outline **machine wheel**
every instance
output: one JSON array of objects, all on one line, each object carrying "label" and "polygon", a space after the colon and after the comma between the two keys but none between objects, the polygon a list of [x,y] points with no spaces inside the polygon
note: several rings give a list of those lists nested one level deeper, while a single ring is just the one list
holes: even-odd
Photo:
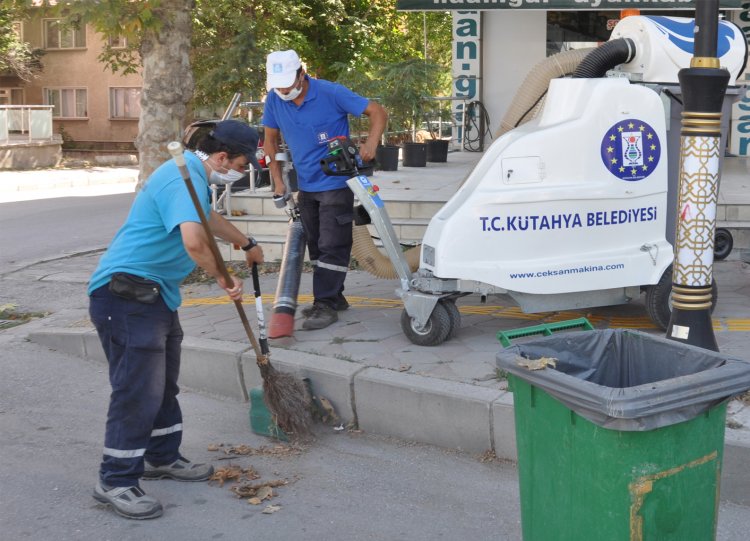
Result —
[{"label": "machine wheel", "polygon": [[[661,330],[667,330],[671,316],[672,267],[671,264],[664,272],[658,283],[647,287],[646,292],[645,304],[647,313],[652,322],[658,326]],[[715,279],[712,282],[712,295],[711,314],[714,311],[718,297],[718,288]]]},{"label": "machine wheel", "polygon": [[733,246],[733,238],[731,232],[724,228],[717,228],[715,234],[714,257],[715,260],[724,260],[731,253]]},{"label": "machine wheel", "polygon": [[426,324],[423,328],[417,328],[414,321],[405,310],[402,311],[401,320],[401,326],[404,333],[412,343],[422,346],[435,346],[440,344],[446,340],[451,332],[452,328],[452,319],[445,304],[437,302]]},{"label": "machine wheel", "polygon": [[444,305],[450,318],[450,330],[446,340],[449,340],[455,337],[461,326],[461,315],[457,307],[454,299],[439,300],[439,303]]}]

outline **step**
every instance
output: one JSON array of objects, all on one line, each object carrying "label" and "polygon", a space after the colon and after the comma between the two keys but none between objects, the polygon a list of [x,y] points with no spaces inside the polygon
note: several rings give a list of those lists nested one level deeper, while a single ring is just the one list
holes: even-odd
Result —
[{"label": "step", "polygon": [[[285,210],[276,208],[271,197],[270,191],[263,191],[259,190],[255,192],[245,191],[233,193],[231,197],[231,209],[235,211],[243,211],[252,216],[285,216]],[[404,201],[389,200],[384,197],[385,205],[389,215],[394,222],[399,219],[422,219],[429,220],[444,206],[445,202],[433,200]]]},{"label": "step", "polygon": [[[244,215],[242,216],[231,216],[227,219],[246,235],[257,238],[265,236],[276,236],[285,235],[289,218],[285,216],[260,216]],[[428,224],[429,219],[412,219],[399,218],[391,220],[397,237],[402,242],[410,244],[421,242]],[[378,233],[373,225],[367,225],[373,236],[378,237]]]}]

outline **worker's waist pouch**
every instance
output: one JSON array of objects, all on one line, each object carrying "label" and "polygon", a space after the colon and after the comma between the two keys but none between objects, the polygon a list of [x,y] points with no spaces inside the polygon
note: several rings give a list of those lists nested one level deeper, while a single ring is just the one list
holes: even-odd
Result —
[{"label": "worker's waist pouch", "polygon": [[155,303],[159,297],[160,293],[160,286],[157,282],[131,274],[121,272],[112,275],[109,285],[109,289],[113,294],[126,299],[149,304]]}]

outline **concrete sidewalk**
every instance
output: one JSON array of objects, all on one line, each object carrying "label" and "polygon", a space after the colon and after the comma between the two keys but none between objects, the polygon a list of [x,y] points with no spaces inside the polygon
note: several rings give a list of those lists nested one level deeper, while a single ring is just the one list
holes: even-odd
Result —
[{"label": "concrete sidewalk", "polygon": [[134,192],[139,172],[137,167],[97,167],[83,168],[78,167],[17,171],[1,171],[0,176],[0,203],[68,196],[92,196],[108,194]]}]

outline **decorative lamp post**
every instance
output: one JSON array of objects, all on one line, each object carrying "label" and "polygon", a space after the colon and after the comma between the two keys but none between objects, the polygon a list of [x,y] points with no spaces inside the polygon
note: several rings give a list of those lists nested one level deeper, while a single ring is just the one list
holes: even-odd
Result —
[{"label": "decorative lamp post", "polygon": [[698,0],[696,4],[696,19],[694,55],[688,68],[680,70],[678,76],[683,97],[679,183],[679,196],[673,266],[672,313],[667,332],[667,338],[718,352],[711,320],[713,255],[721,153],[721,115],[724,97],[730,76],[727,70],[721,68],[717,56],[718,0]]}]

